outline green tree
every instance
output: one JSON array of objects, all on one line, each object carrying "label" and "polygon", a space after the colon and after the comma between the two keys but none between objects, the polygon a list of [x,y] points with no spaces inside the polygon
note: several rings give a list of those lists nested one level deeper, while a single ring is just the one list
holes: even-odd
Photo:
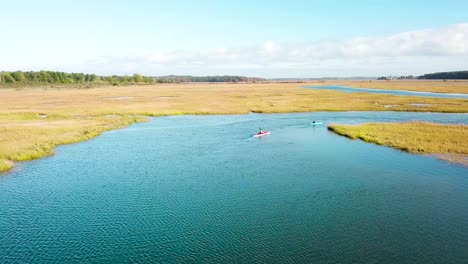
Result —
[{"label": "green tree", "polygon": [[40,81],[43,82],[47,82],[45,83],[49,82],[50,75],[49,74],[47,71],[40,71]]},{"label": "green tree", "polygon": [[143,82],[144,81],[143,77],[139,74],[135,73],[133,76],[133,78],[134,82],[139,83]]},{"label": "green tree", "polygon": [[94,82],[98,80],[98,76],[95,74],[91,74],[89,78],[90,82]]},{"label": "green tree", "polygon": [[27,82],[29,82],[33,83],[38,82],[40,78],[38,73],[37,72],[29,71],[30,72],[25,72],[24,74]]},{"label": "green tree", "polygon": [[154,81],[155,80],[151,77],[149,77],[143,76],[143,79],[145,83],[153,83]]},{"label": "green tree", "polygon": [[12,77],[10,73],[6,72],[5,72],[1,75],[3,75],[3,81],[6,83],[13,83],[15,82],[15,78]]},{"label": "green tree", "polygon": [[76,83],[80,83],[84,82],[85,78],[84,74],[80,73],[73,73],[71,74],[72,76],[73,82]]},{"label": "green tree", "polygon": [[[0,84],[18,83],[14,85],[47,84],[45,83],[55,84],[71,84],[75,83],[78,84],[82,83],[99,82],[105,81],[113,85],[123,85],[131,83],[153,83],[157,81],[168,82],[173,82],[175,79],[168,78],[158,79],[151,77],[143,76],[139,74],[120,76],[116,75],[110,76],[99,76],[95,74],[70,73],[55,71],[36,71],[38,72],[30,71],[25,72],[19,71],[14,72],[0,72]],[[173,78],[178,78],[177,76],[173,76]]]},{"label": "green tree", "polygon": [[17,72],[12,72],[11,75],[15,80],[15,81],[20,82],[24,82],[26,79],[24,73],[21,71],[15,71]]}]

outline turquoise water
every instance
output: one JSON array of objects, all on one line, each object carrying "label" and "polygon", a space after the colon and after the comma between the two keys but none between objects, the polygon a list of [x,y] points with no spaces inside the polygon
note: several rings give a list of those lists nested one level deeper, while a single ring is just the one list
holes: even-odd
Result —
[{"label": "turquoise water", "polygon": [[330,85],[326,86],[305,86],[305,88],[317,89],[322,90],[333,90],[337,91],[353,93],[358,92],[362,92],[380,94],[388,94],[393,95],[410,96],[426,97],[439,98],[468,98],[468,94],[443,93],[423,92],[403,90],[387,90],[383,89],[361,88],[354,88],[346,86]]},{"label": "turquoise water", "polygon": [[[0,179],[0,263],[163,263],[186,262],[275,263],[464,263],[468,255],[468,169],[432,158],[404,153],[393,149],[346,139],[328,132],[325,125],[329,123],[355,123],[375,121],[428,120],[450,123],[468,123],[468,114],[396,113],[322,113],[215,116],[181,116],[157,118],[147,123],[136,124],[126,129],[112,131],[87,142],[59,147],[55,156],[21,164]],[[261,138],[251,138],[259,126],[272,131],[271,135]],[[307,124],[313,119],[325,122],[324,126],[314,127]]]}]

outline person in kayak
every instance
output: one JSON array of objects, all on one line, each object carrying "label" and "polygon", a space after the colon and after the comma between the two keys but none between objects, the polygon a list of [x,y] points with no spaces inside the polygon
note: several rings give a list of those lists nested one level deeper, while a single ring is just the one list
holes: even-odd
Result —
[{"label": "person in kayak", "polygon": [[316,122],[314,119],[312,123],[315,124]]},{"label": "person in kayak", "polygon": [[261,134],[265,133],[259,126],[259,133],[257,134]]}]

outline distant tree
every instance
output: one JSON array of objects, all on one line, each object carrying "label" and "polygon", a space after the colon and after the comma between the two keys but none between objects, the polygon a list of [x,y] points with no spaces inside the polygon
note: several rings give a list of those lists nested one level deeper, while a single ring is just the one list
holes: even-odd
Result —
[{"label": "distant tree", "polygon": [[129,83],[136,82],[134,76],[124,76],[122,81]]},{"label": "distant tree", "polygon": [[10,73],[6,72],[2,73],[2,78],[4,83],[10,84],[15,82],[15,78],[12,77]]},{"label": "distant tree", "polygon": [[74,83],[83,83],[85,80],[85,75],[82,73],[72,73],[72,78]]},{"label": "distant tree", "polygon": [[21,71],[15,71],[17,72],[12,72],[11,75],[15,80],[15,81],[20,82],[24,82],[26,79],[24,73]]},{"label": "distant tree", "polygon": [[0,72],[0,84],[8,84],[15,83],[15,85],[48,84],[75,84],[97,82],[106,82],[112,85],[116,85],[132,83],[172,83],[195,82],[244,82],[263,81],[265,79],[237,76],[179,76],[173,75],[157,77],[142,76],[142,75],[136,73],[130,76],[120,76],[116,75],[110,76],[99,76],[95,74],[71,73],[52,71],[29,71],[27,72],[17,71],[15,72]]},{"label": "distant tree", "polygon": [[133,78],[134,82],[139,83],[143,82],[144,81],[143,77],[139,74],[135,73],[133,76]]},{"label": "distant tree", "polygon": [[103,79],[106,81],[110,84],[114,86],[117,86],[119,83],[119,76],[115,75],[111,76],[108,76]]},{"label": "distant tree", "polygon": [[39,81],[37,79],[38,74],[37,76],[36,72],[30,71],[28,72],[24,72],[25,77],[27,82],[31,82],[31,83]]},{"label": "distant tree", "polygon": [[113,77],[111,76],[106,76],[105,78],[104,76],[104,81],[111,83],[114,81]]},{"label": "distant tree", "polygon": [[95,74],[91,74],[89,78],[90,83],[91,82],[94,82],[98,80],[98,76]]},{"label": "distant tree", "polygon": [[59,72],[48,72],[49,78],[49,82],[54,83],[60,83],[60,76]]},{"label": "distant tree", "polygon": [[40,71],[40,82],[45,82],[45,83],[49,82],[49,78],[51,78],[48,72],[44,71]]},{"label": "distant tree", "polygon": [[149,77],[143,76],[143,81],[146,83],[153,83],[154,81],[155,80],[151,77]]},{"label": "distant tree", "polygon": [[440,72],[436,73],[426,74],[423,75],[418,77],[418,79],[453,79],[468,79],[468,71],[455,71],[451,72]]},{"label": "distant tree", "polygon": [[70,84],[74,82],[72,75],[68,73],[63,73],[62,75],[62,79],[61,83],[68,84]]}]

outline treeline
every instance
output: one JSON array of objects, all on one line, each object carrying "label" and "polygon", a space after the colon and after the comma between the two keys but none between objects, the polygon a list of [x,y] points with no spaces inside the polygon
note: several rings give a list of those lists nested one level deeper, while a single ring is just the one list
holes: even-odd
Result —
[{"label": "treeline", "polygon": [[253,77],[237,76],[224,75],[222,76],[185,76],[171,75],[163,76],[155,77],[156,83],[171,83],[194,82],[235,82],[233,83],[242,82],[256,82],[265,81],[265,79]]},{"label": "treeline", "polygon": [[418,77],[418,79],[468,79],[468,71],[454,71],[452,72],[441,72],[437,73],[425,74],[421,76]]},{"label": "treeline", "polygon": [[110,76],[100,76],[95,74],[71,73],[52,71],[2,71],[0,74],[0,86],[15,86],[42,85],[49,85],[86,84],[101,84],[122,85],[135,84],[168,83],[199,82],[256,82],[265,81],[265,79],[252,77],[236,76],[231,76],[227,75],[221,76],[181,76],[173,75],[154,77],[143,76],[139,74],[134,74],[131,76],[120,76],[116,75]]},{"label": "treeline", "polygon": [[140,75],[141,74],[135,74],[131,76],[119,76],[115,75],[111,76],[99,76],[95,74],[73,73],[50,71],[29,71],[25,72],[21,71],[10,72],[4,71],[0,73],[0,85],[7,86],[21,86],[30,85],[53,84],[91,84],[95,83],[116,85],[125,84],[148,83],[154,83],[154,78]]},{"label": "treeline", "polygon": [[378,77],[377,80],[411,80],[416,79],[416,77],[412,75],[407,75],[409,76],[386,76]]}]

